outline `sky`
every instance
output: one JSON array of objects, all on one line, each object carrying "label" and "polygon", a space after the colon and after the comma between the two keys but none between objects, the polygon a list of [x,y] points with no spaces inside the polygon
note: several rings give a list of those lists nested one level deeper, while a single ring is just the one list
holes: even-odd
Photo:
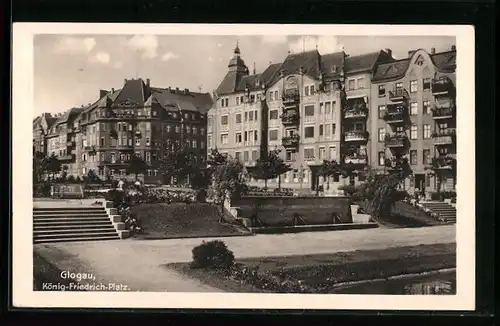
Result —
[{"label": "sky", "polygon": [[256,73],[260,73],[271,63],[283,62],[289,51],[293,53],[316,49],[322,54],[344,50],[350,56],[388,48],[392,49],[394,58],[401,59],[408,56],[408,51],[420,48],[430,51],[433,46],[437,52],[448,51],[455,42],[455,37],[445,36],[317,36],[258,35],[254,36],[184,35],[180,36],[170,35],[57,35],[39,34],[34,37],[34,116],[45,112],[58,113],[94,102],[98,99],[100,89],[122,88],[125,79],[140,78],[149,78],[153,87],[172,87],[187,88],[193,91],[211,92],[215,90],[227,72],[227,67],[237,41],[241,51],[241,56],[252,73],[255,64]]}]

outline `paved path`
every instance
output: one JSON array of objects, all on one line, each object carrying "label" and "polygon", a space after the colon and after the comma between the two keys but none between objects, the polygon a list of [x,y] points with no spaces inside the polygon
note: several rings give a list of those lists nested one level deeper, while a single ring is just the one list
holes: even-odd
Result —
[{"label": "paved path", "polygon": [[[191,251],[193,247],[210,238],[204,239],[137,240],[131,239],[124,240],[49,244],[35,245],[38,252],[57,265],[59,269],[74,272],[94,272],[99,281],[127,284],[134,291],[177,292],[220,292],[220,291],[178,274],[162,266],[171,262],[186,262],[191,260]],[[455,225],[400,229],[375,229],[317,232],[276,235],[260,235],[245,237],[235,237],[223,238],[229,249],[233,251],[237,258],[269,256],[328,253],[365,249],[383,249],[391,247],[423,244],[450,243],[455,242]]]}]

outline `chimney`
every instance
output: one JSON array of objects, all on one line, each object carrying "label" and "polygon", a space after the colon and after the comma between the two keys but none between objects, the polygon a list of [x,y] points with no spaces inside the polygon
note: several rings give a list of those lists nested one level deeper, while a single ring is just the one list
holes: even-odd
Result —
[{"label": "chimney", "polygon": [[111,92],[114,93],[115,91],[115,89],[113,88],[111,88]]},{"label": "chimney", "polygon": [[189,94],[189,89],[187,88],[184,89],[184,94],[187,95]]},{"label": "chimney", "polygon": [[410,58],[415,52],[415,50],[412,50],[408,51],[408,57]]},{"label": "chimney", "polygon": [[175,89],[176,94],[177,93],[179,93],[179,89],[177,86]]},{"label": "chimney", "polygon": [[257,63],[253,62],[253,75],[257,74],[256,73],[256,64]]},{"label": "chimney", "polygon": [[431,54],[435,54],[436,53],[436,49],[434,48],[435,47],[431,48]]},{"label": "chimney", "polygon": [[105,96],[106,96],[106,93],[107,95],[108,91],[104,90],[101,89],[99,93],[99,98],[101,98]]},{"label": "chimney", "polygon": [[386,48],[385,51],[391,58],[392,56],[392,49]]},{"label": "chimney", "polygon": [[148,77],[146,80],[146,84],[149,88],[150,84],[150,80]]},{"label": "chimney", "polygon": [[451,46],[451,51],[456,51],[456,46],[454,45]]}]

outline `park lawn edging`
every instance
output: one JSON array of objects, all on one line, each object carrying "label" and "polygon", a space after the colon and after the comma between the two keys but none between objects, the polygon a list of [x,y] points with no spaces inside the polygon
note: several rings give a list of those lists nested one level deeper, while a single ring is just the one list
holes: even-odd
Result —
[{"label": "park lawn edging", "polygon": [[[217,288],[231,292],[306,293],[334,293],[336,289],[344,284],[352,284],[356,282],[380,279],[386,280],[391,278],[424,273],[432,271],[444,270],[456,267],[456,244],[447,244],[425,245],[392,248],[380,250],[361,250],[328,254],[238,259],[235,264],[236,272],[230,272],[213,269],[191,268],[189,263],[175,263],[166,265],[166,267]],[[240,278],[242,271],[251,277]]]}]

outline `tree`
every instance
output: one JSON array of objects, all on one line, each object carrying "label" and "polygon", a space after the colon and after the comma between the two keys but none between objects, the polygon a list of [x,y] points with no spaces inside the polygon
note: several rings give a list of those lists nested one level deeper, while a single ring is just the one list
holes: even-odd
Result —
[{"label": "tree", "polygon": [[280,150],[275,149],[269,152],[267,156],[259,158],[256,163],[252,176],[257,179],[265,181],[265,186],[267,189],[267,180],[271,179],[278,178],[278,189],[282,188],[281,187],[281,175],[291,170],[291,166],[285,162],[280,156]]},{"label": "tree", "polygon": [[219,164],[214,168],[212,178],[213,176],[213,185],[212,185],[215,197],[215,201],[221,206],[221,211],[223,211],[225,201],[228,197],[232,199],[240,196],[242,192],[246,189],[245,177],[245,168],[238,160],[232,159],[227,159],[226,163]]},{"label": "tree", "polygon": [[435,177],[437,182],[436,189],[437,193],[441,192],[442,184],[449,172],[443,169],[444,166],[449,166],[451,169],[451,173],[455,178],[456,174],[456,159],[448,156],[444,156],[440,157],[436,157],[432,158],[431,163],[424,169],[429,171],[428,173],[430,177]]},{"label": "tree", "polygon": [[327,178],[327,189],[329,189],[329,177],[332,176],[339,175],[340,173],[340,167],[338,163],[334,160],[328,161],[330,160],[323,160],[322,164],[319,169],[318,174],[318,179],[320,175],[321,176],[325,178]]},{"label": "tree", "polygon": [[46,172],[50,174],[51,174],[53,180],[54,177],[54,174],[59,173],[61,170],[61,163],[58,158],[53,152],[47,159],[46,163],[44,164],[46,168]]},{"label": "tree", "polygon": [[49,158],[43,153],[39,151],[37,151],[33,153],[33,179],[34,183],[40,182],[41,179],[42,181],[43,174],[48,171],[47,170],[49,161]]},{"label": "tree", "polygon": [[192,153],[188,152],[175,143],[167,142],[163,144],[163,151],[164,155],[158,160],[158,170],[160,174],[164,179],[171,180],[173,176],[177,181],[182,180],[192,173],[194,169],[193,162],[194,161]]},{"label": "tree", "polygon": [[135,174],[135,178],[137,181],[139,173],[140,174],[144,174],[145,172],[149,167],[147,163],[138,155],[133,154],[135,155],[132,155],[130,161],[128,162],[127,171],[128,174]]},{"label": "tree", "polygon": [[395,156],[385,162],[388,174],[382,176],[375,181],[373,196],[370,203],[372,215],[375,219],[378,219],[390,216],[392,209],[397,201],[403,200],[405,196],[405,192],[399,189],[401,184],[406,178],[412,174],[412,171],[407,158],[399,156]]}]

